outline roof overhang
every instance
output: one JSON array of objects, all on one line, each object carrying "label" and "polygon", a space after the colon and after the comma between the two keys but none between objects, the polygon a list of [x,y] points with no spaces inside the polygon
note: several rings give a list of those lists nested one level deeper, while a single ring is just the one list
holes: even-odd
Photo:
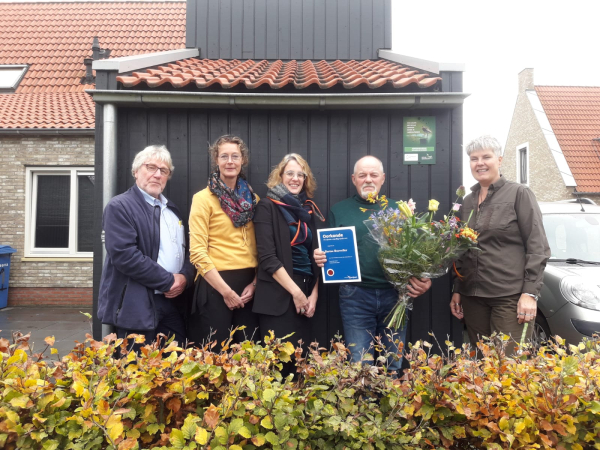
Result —
[{"label": "roof overhang", "polygon": [[380,49],[378,52],[378,57],[391,61],[433,73],[438,74],[441,72],[465,72],[465,63],[442,63],[423,59],[400,54],[387,50]]},{"label": "roof overhang", "polygon": [[410,109],[455,108],[461,105],[470,94],[453,92],[397,93],[321,93],[314,94],[292,93],[201,92],[155,91],[112,90],[86,90],[98,104],[112,104],[126,106],[205,108],[238,109],[301,109],[312,110],[365,109]]},{"label": "roof overhang", "polygon": [[63,135],[67,135],[71,136],[76,135],[82,136],[87,135],[95,135],[95,128],[73,129],[41,128],[0,128],[0,135]]},{"label": "roof overhang", "polygon": [[93,70],[115,71],[121,73],[137,70],[169,63],[182,59],[193,58],[199,56],[199,49],[179,49],[168,51],[137,55],[100,60],[97,60],[92,63]]},{"label": "roof overhang", "polygon": [[537,93],[534,89],[525,91],[528,99],[532,107],[537,120],[548,145],[548,147],[555,161],[566,187],[577,187],[577,184],[568,164],[558,141],[539,98]]}]

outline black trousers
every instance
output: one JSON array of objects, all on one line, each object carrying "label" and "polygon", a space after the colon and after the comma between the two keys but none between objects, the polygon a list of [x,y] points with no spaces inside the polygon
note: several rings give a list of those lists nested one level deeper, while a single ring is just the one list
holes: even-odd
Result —
[{"label": "black trousers", "polygon": [[[188,326],[188,339],[197,346],[201,346],[209,341],[216,341],[217,345],[212,350],[216,352],[221,351],[221,344],[229,338],[231,329],[240,326],[247,326],[244,330],[236,332],[233,336],[233,342],[239,343],[247,339],[257,339],[254,335],[258,327],[258,317],[252,312],[253,300],[245,304],[243,308],[232,310],[228,308],[221,294],[209,285],[203,277],[199,277],[196,282],[192,310]],[[254,280],[255,272],[254,268],[243,269],[218,272],[224,280],[239,296],[243,292],[244,288]]]},{"label": "black trousers", "polygon": [[158,327],[154,330],[133,330],[116,327],[116,333],[118,338],[124,338],[130,334],[138,334],[146,336],[145,344],[149,344],[155,341],[157,334],[161,333],[166,335],[168,338],[174,335],[176,341],[183,347],[186,343],[185,323],[173,299],[169,299],[161,294],[155,294],[154,299],[155,309],[158,321]]},{"label": "black trousers", "polygon": [[[262,341],[271,329],[277,338],[281,338],[291,333],[295,333],[284,341],[291,341],[295,346],[299,345],[299,340],[302,340],[302,346],[305,350],[313,340],[312,323],[312,319],[297,313],[293,299],[288,299],[289,304],[287,310],[283,315],[277,316],[262,314],[258,314],[260,335]],[[307,297],[312,293],[309,290],[310,277],[297,274],[293,274],[293,281],[300,287]],[[295,373],[294,362],[289,363],[285,363],[281,374],[285,377],[290,373]]]}]

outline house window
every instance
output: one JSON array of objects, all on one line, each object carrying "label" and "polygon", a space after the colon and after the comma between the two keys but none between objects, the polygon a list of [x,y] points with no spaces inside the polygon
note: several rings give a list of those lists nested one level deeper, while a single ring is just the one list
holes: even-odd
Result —
[{"label": "house window", "polygon": [[13,92],[18,86],[26,72],[28,66],[24,65],[0,65],[0,92]]},{"label": "house window", "polygon": [[43,168],[27,168],[27,196],[26,225],[28,232],[26,236],[26,256],[35,257],[57,257],[61,256],[72,257],[91,257],[93,252],[93,209],[94,177],[93,169],[84,167],[74,168]]},{"label": "house window", "polygon": [[516,149],[516,176],[517,182],[522,184],[529,185],[529,143],[525,143],[520,145]]}]

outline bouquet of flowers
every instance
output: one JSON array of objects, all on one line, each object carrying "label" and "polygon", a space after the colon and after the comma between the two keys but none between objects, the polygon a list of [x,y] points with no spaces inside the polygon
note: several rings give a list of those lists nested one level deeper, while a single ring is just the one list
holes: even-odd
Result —
[{"label": "bouquet of flowers", "polygon": [[470,228],[456,216],[461,206],[457,201],[465,195],[465,190],[462,185],[456,192],[458,197],[451,210],[442,220],[434,221],[433,217],[440,203],[435,200],[429,200],[429,212],[415,213],[416,204],[411,200],[397,202],[397,208],[389,208],[386,196],[369,195],[368,200],[374,203],[379,202],[382,206],[381,210],[373,214],[364,222],[370,233],[379,245],[378,258],[383,268],[386,277],[399,293],[399,300],[388,316],[388,326],[395,329],[405,324],[405,311],[412,308],[412,298],[407,295],[407,285],[410,277],[425,278],[435,278],[443,276],[457,259],[469,249],[477,249],[478,234]]}]

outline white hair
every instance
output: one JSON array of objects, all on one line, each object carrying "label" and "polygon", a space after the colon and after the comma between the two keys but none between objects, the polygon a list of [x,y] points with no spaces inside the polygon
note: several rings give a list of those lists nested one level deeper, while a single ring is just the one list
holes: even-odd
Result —
[{"label": "white hair", "polygon": [[169,150],[163,145],[150,145],[145,148],[136,155],[133,161],[131,170],[133,177],[143,164],[150,160],[155,159],[163,162],[169,166],[170,172],[169,179],[171,177],[175,168],[172,163],[172,159]]},{"label": "white hair", "polygon": [[489,135],[484,135],[470,141],[465,148],[467,155],[470,156],[473,152],[477,151],[486,150],[492,150],[497,158],[498,157],[502,156],[502,147],[496,138]]},{"label": "white hair", "polygon": [[382,174],[385,173],[382,161],[378,158],[374,156],[370,155],[368,155],[363,157],[362,157],[358,160],[356,162],[354,166],[353,173],[354,174],[356,174],[357,167],[358,163],[364,159],[368,158],[372,158],[376,160],[379,163]]}]

